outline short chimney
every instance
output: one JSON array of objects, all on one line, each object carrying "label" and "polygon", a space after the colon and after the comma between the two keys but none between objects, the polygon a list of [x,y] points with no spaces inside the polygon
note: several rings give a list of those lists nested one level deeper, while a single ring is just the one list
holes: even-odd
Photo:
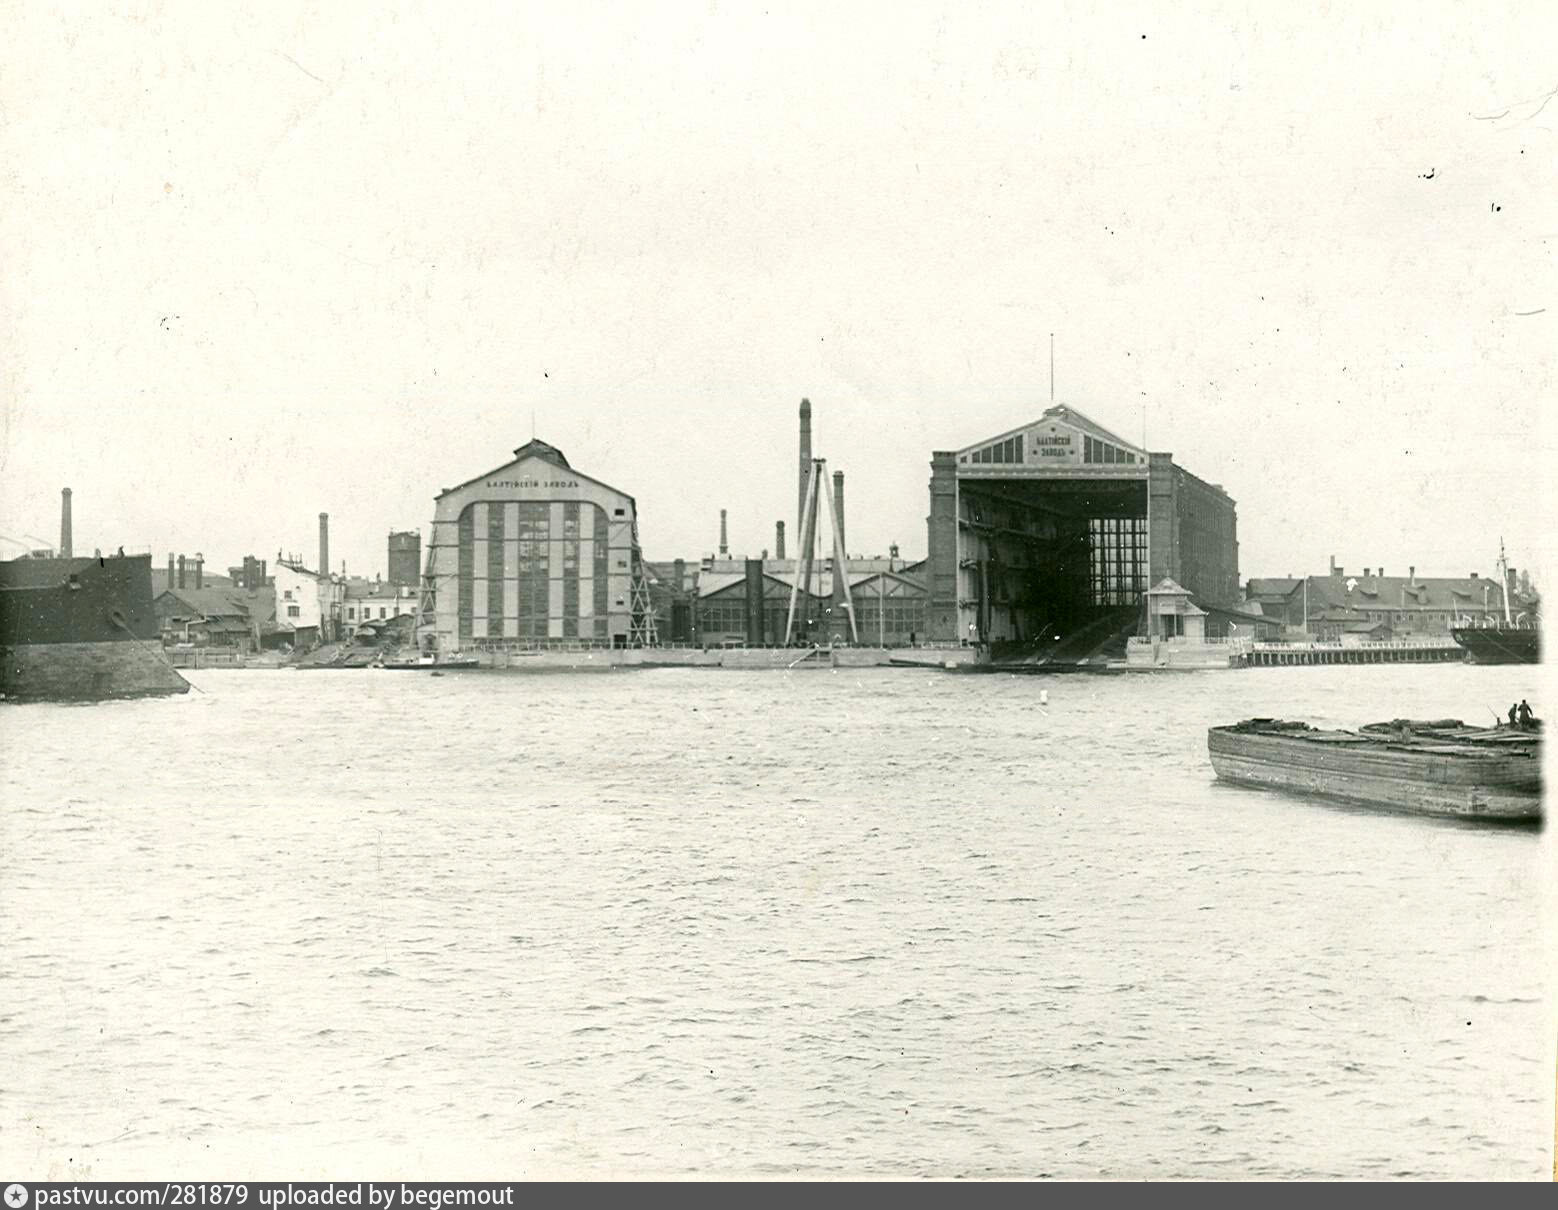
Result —
[{"label": "short chimney", "polygon": [[1370,578],[1371,573],[1371,569],[1365,566],[1363,575],[1365,579]]},{"label": "short chimney", "polygon": [[721,508],[720,513],[720,529],[719,552],[720,557],[726,557],[728,553],[727,530],[727,510]]},{"label": "short chimney", "polygon": [[1415,565],[1409,565],[1409,581],[1411,585],[1416,586]]},{"label": "short chimney", "polygon": [[321,574],[328,576],[329,572],[329,546],[328,513],[322,511],[319,515],[319,569]]},{"label": "short chimney", "polygon": [[785,551],[785,523],[782,519],[776,522],[775,558],[783,560],[786,556]]},{"label": "short chimney", "polygon": [[62,489],[60,553],[61,558],[72,558],[72,490],[67,487]]}]

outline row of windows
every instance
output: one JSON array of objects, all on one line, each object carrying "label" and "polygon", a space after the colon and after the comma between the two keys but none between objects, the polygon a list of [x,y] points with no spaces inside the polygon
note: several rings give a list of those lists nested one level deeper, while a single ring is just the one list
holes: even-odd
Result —
[{"label": "row of windows", "polygon": [[[856,599],[855,604],[856,626],[862,642],[869,642],[883,633],[901,635],[924,629],[926,606],[923,599],[888,599],[885,616],[880,616],[876,599]],[[748,620],[744,601],[722,599],[703,603],[698,610],[699,631],[706,635],[733,634],[747,636]],[[832,612],[830,603],[813,598],[811,609],[805,608],[805,600],[797,604],[797,626],[815,631],[820,625],[844,633],[848,630],[847,617],[842,609]],[[783,641],[789,608],[777,609],[770,606],[764,608],[762,642],[777,643]]]},{"label": "row of windows", "polygon": [[1386,611],[1359,611],[1370,620],[1388,621],[1393,620],[1410,621],[1415,620],[1438,621],[1452,621],[1464,617],[1488,617],[1492,612],[1479,607],[1450,612],[1409,609]]},{"label": "row of windows", "polygon": [[1096,518],[1089,521],[1090,556],[1089,590],[1092,604],[1102,606],[1135,603],[1146,589],[1146,556],[1147,522],[1145,518],[1122,518]]},{"label": "row of windows", "polygon": [[1148,530],[1148,521],[1142,517],[1121,517],[1117,518],[1094,518],[1089,521],[1089,532],[1096,544],[1106,537],[1112,538],[1117,536],[1134,538],[1137,545],[1144,544]]},{"label": "row of windows", "polygon": [[1087,435],[1084,440],[1084,462],[1094,464],[1136,463],[1136,459],[1133,453]]},{"label": "row of windows", "polygon": [[[493,618],[485,619],[485,634],[474,635],[476,627],[471,619],[461,619],[460,634],[462,641],[475,639],[480,647],[482,639],[510,639],[527,640],[556,638],[571,639],[603,639],[607,637],[608,618],[569,618],[551,619],[543,616],[523,619],[518,623],[505,628],[503,619]],[[553,633],[552,624],[556,620],[560,633]]]},{"label": "row of windows", "polygon": [[1023,440],[1020,434],[974,452],[970,457],[970,461],[977,463],[1021,463],[1023,459]]}]

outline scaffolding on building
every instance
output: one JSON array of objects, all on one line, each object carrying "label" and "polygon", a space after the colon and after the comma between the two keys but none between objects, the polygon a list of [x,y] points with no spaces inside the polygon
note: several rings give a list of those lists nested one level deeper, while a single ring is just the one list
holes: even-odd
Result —
[{"label": "scaffolding on building", "polygon": [[636,516],[632,524],[630,603],[630,621],[628,643],[629,647],[654,647],[659,645],[656,622],[647,573],[639,542]]}]

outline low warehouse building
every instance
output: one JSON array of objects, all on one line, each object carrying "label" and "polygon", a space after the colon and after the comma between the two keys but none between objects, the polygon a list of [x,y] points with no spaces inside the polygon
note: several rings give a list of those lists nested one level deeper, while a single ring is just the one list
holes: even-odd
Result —
[{"label": "low warehouse building", "polygon": [[[736,645],[769,646],[785,644],[792,594],[797,602],[792,643],[842,644],[855,642],[842,602],[834,595],[832,560],[819,560],[810,585],[798,585],[799,559],[733,559],[704,559],[696,582],[698,642],[704,646]],[[925,596],[922,563],[906,563],[903,559],[851,557],[846,572],[860,646],[901,646],[924,636]]]}]

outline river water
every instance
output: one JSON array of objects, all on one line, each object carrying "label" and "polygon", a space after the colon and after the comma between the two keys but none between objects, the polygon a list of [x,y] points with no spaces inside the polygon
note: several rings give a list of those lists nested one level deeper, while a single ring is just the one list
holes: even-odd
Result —
[{"label": "river water", "polygon": [[1101,1177],[1548,1177],[1554,1136],[1552,834],[1392,816],[1214,784],[1204,749],[1207,725],[1262,714],[1347,726],[1399,716],[1486,720],[1521,696],[1543,709],[1540,669],[1425,665],[1111,677],[972,676],[901,670],[760,672],[660,670],[591,674],[204,671],[177,701],[0,708],[0,990],[0,1172],[41,1177],[427,1178],[583,1175]]}]

